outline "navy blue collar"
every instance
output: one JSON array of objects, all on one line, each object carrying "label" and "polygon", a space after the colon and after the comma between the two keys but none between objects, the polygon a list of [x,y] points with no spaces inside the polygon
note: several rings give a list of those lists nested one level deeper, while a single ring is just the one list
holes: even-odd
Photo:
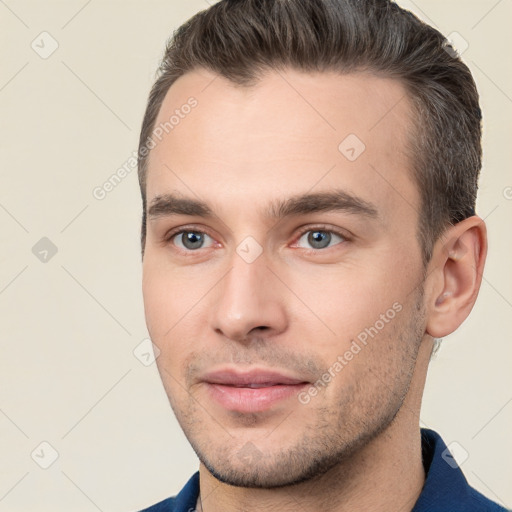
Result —
[{"label": "navy blue collar", "polygon": [[423,463],[426,475],[426,479],[421,493],[414,507],[411,512],[473,512],[477,511],[488,512],[506,512],[506,509],[491,501],[469,485],[462,471],[439,434],[430,429],[421,428]]},{"label": "navy blue collar", "polygon": [[[433,430],[421,428],[422,454],[426,477],[423,489],[414,507],[411,512],[506,512],[506,509],[489,500],[469,485],[465,477],[440,436]],[[175,498],[169,498],[140,512],[194,512],[199,492],[199,472],[196,472]]]}]

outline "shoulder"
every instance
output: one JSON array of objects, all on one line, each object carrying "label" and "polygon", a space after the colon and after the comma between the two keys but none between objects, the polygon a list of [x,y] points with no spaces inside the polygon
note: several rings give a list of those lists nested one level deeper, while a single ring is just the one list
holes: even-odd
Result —
[{"label": "shoulder", "polygon": [[176,512],[175,501],[175,497],[171,497],[166,499],[140,511],[141,512]]},{"label": "shoulder", "polygon": [[195,506],[196,504],[199,492],[199,472],[196,472],[188,481],[177,496],[171,497],[165,499],[138,512],[195,512],[196,510]]},{"label": "shoulder", "polygon": [[475,511],[486,512],[506,512],[505,508],[492,501],[470,486],[453,455],[439,434],[433,430],[421,428],[422,444],[422,453],[426,476],[424,487],[412,512],[439,512],[449,510],[453,512],[471,512]]},{"label": "shoulder", "polygon": [[476,510],[488,512],[507,512],[508,510],[497,503],[491,500],[479,492],[474,489],[475,488],[470,487],[470,496],[468,500],[468,510]]}]

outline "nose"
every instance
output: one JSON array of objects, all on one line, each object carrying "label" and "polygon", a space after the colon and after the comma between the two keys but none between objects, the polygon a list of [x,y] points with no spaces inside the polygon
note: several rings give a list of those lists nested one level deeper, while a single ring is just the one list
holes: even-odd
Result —
[{"label": "nose", "polygon": [[262,255],[254,262],[248,263],[237,254],[234,254],[230,270],[216,288],[211,324],[215,332],[237,342],[243,342],[256,336],[262,336],[269,338],[285,331],[287,327],[287,316],[281,288],[277,279],[267,266],[266,258]]}]

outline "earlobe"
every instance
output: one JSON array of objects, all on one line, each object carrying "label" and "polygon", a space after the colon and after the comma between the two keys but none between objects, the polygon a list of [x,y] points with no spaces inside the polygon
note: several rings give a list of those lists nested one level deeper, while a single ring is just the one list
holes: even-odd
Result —
[{"label": "earlobe", "polygon": [[456,330],[468,316],[475,303],[481,283],[482,276],[487,250],[487,240],[485,222],[477,216],[473,216],[449,228],[442,239],[438,240],[434,248],[429,275],[430,285],[430,294],[427,306],[429,312],[426,333],[436,338],[441,338]]}]

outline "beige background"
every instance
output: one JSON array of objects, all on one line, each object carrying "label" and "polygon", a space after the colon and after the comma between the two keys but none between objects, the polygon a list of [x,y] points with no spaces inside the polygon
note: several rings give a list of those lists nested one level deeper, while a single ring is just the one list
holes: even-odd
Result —
[{"label": "beige background", "polygon": [[[0,30],[1,40],[0,93],[1,120],[0,257],[0,511],[134,511],[176,493],[197,468],[197,460],[172,415],[154,364],[145,367],[132,351],[147,337],[143,313],[139,243],[140,201],[135,169],[101,201],[92,192],[129,160],[136,148],[144,107],[166,39],[185,19],[208,6],[206,0],[107,0],[27,1],[0,0]],[[446,339],[430,370],[421,417],[423,424],[439,431],[447,443],[457,441],[469,456],[461,465],[470,483],[491,498],[512,508],[512,389],[510,332],[512,327],[511,235],[512,199],[511,151],[512,69],[510,57],[512,6],[510,0],[404,1],[399,3],[448,34],[457,31],[469,45],[463,56],[472,69],[480,89],[485,117],[485,161],[477,212],[488,221],[490,252],[478,304],[458,332]],[[31,250],[42,237],[48,237],[58,250],[43,263]],[[47,470],[39,466],[50,463],[54,449],[59,457]],[[51,56],[46,55],[56,40],[58,48]]]}]

